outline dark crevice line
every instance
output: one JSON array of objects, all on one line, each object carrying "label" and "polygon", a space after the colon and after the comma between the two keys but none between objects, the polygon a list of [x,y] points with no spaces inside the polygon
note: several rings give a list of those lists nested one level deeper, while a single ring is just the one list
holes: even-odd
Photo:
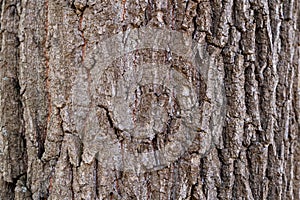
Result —
[{"label": "dark crevice line", "polygon": [[44,4],[45,8],[45,34],[44,55],[45,59],[46,77],[46,81],[45,85],[47,94],[48,104],[48,110],[47,121],[46,125],[45,130],[41,138],[41,142],[44,145],[48,132],[49,125],[51,121],[52,109],[52,104],[50,88],[51,87],[50,80],[50,72],[49,57],[48,44],[49,40],[48,36],[49,30],[49,23],[48,14],[49,4],[48,0],[45,0]]},{"label": "dark crevice line", "polygon": [[95,159],[95,186],[96,198],[99,198],[100,194],[99,188],[100,188],[99,182],[100,182],[98,174],[98,169],[99,171],[98,167],[99,163],[98,159]]},{"label": "dark crevice line", "polygon": [[98,105],[98,107],[104,109],[105,111],[106,116],[109,122],[111,128],[115,128],[114,127],[113,121],[109,113],[109,109],[106,107],[102,105]]},{"label": "dark crevice line", "polygon": [[72,200],[76,199],[75,198],[75,194],[73,186],[74,182],[74,177],[73,164],[72,166],[69,154],[69,152],[67,149],[66,154],[66,159],[67,163],[66,167],[69,167],[70,171],[70,188],[67,188],[71,190],[71,192]]}]

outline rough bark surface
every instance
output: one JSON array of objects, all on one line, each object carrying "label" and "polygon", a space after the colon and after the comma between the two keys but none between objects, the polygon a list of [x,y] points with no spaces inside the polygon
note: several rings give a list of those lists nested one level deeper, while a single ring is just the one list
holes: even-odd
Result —
[{"label": "rough bark surface", "polygon": [[[300,3],[296,0],[212,0],[208,1],[196,0],[179,1],[175,0],[66,0],[62,1],[54,0],[1,0],[0,13],[0,79],[1,83],[0,96],[0,200],[19,199],[184,199],[300,199],[300,17]],[[138,172],[110,168],[91,151],[93,147],[83,142],[81,130],[99,131],[120,145],[120,152],[124,154],[130,152],[148,152],[162,148],[184,124],[181,117],[176,117],[176,113],[186,101],[182,95],[173,99],[165,85],[146,84],[138,88],[132,100],[136,106],[128,105],[128,110],[122,110],[122,100],[108,98],[112,92],[109,86],[122,79],[118,84],[129,84],[140,76],[139,70],[131,72],[131,66],[141,66],[145,60],[154,60],[162,65],[172,65],[179,76],[186,78],[197,91],[200,124],[197,137],[186,151],[175,160],[158,169]],[[153,51],[143,49],[128,53],[111,63],[103,76],[97,78],[93,70],[87,67],[85,63],[91,61],[90,54],[99,42],[125,31],[143,27],[165,28],[187,34],[195,43],[201,43],[215,68],[214,76],[206,76],[204,71],[196,72],[180,55],[170,58],[172,50]],[[214,89],[212,78],[223,85],[226,99],[225,120],[220,134],[215,135],[211,147],[206,143],[205,134],[213,134],[206,131],[205,127],[214,126],[208,119],[213,118],[209,112],[214,103],[210,99]],[[127,134],[122,124],[126,116],[135,118],[139,125],[139,131],[151,125],[159,134],[154,131],[137,139]],[[76,112],[88,113],[92,108],[96,122],[78,118]],[[153,107],[161,108],[161,116],[151,118]],[[109,149],[98,152],[98,157],[109,155]],[[99,84],[104,90],[92,88]],[[209,147],[204,153],[200,147]],[[126,112],[134,114],[122,116]],[[143,77],[149,74],[144,70]]]}]

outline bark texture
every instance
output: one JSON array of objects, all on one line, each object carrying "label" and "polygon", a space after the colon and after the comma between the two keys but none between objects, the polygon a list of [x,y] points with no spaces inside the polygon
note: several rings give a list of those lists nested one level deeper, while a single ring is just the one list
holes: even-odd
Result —
[{"label": "bark texture", "polygon": [[[1,83],[0,94],[0,199],[34,200],[45,199],[300,199],[300,11],[300,3],[296,0],[212,0],[208,1],[196,0],[179,1],[175,0],[35,0],[1,0],[0,13],[0,79]],[[141,65],[141,58],[175,66],[176,72],[189,79],[198,92],[199,110],[202,120],[198,135],[183,155],[162,168],[141,173],[108,169],[102,161],[89,152],[90,147],[83,142],[80,130],[94,130],[94,122],[74,120],[74,107],[79,112],[89,112],[92,102],[88,95],[97,96],[94,116],[101,131],[120,143],[121,153],[124,146],[133,152],[149,151],[161,148],[180,128],[181,118],[172,117],[183,103],[171,98],[168,89],[161,85],[150,84],[140,87],[133,99],[137,107],[128,106],[130,113],[134,113],[141,129],[146,126],[154,106],[161,105],[161,118],[153,122],[155,130],[162,130],[162,134],[152,133],[151,140],[144,139],[142,143],[125,134],[118,122],[127,119],[114,113],[128,112],[121,107],[122,101],[106,99],[110,94],[110,89],[99,91],[92,89],[98,83],[104,88],[130,73],[130,65]],[[203,45],[215,68],[214,77],[205,77],[204,72],[194,73],[193,69],[179,55],[168,62],[168,56],[172,53],[167,50],[154,52],[144,49],[129,53],[111,63],[105,74],[96,81],[92,69],[85,68],[85,62],[92,60],[88,55],[100,42],[124,31],[143,27],[162,27],[189,35],[192,40]],[[212,105],[210,97],[214,89],[211,78],[216,79],[223,85],[226,98],[225,121],[221,133],[205,153],[201,152],[206,131],[201,128],[213,124],[209,121],[202,121]],[[74,93],[79,100],[87,106],[77,105]],[[106,154],[107,150],[99,151],[100,156]],[[80,93],[83,87],[87,93]],[[79,83],[78,75],[83,77]]]}]

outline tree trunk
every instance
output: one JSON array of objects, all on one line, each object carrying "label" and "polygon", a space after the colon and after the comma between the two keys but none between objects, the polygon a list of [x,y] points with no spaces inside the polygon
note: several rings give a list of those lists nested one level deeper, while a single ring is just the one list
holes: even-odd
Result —
[{"label": "tree trunk", "polygon": [[1,130],[0,139],[0,199],[177,199],[300,199],[300,57],[300,3],[296,1],[261,0],[229,1],[214,0],[206,1],[149,0],[145,1],[137,0],[76,0],[54,1],[1,0],[1,12],[0,109]]}]

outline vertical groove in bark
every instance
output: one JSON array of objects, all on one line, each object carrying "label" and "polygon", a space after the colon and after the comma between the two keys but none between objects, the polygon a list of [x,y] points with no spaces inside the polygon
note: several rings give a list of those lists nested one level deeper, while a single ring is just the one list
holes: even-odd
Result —
[{"label": "vertical groove in bark", "polygon": [[1,58],[0,75],[1,86],[0,95],[0,111],[1,109],[0,120],[1,131],[0,140],[0,158],[1,162],[0,167],[0,199],[13,199],[15,194],[15,189],[17,189],[17,184],[24,184],[20,177],[26,176],[26,151],[25,153],[26,144],[24,136],[23,117],[23,104],[21,100],[21,91],[19,79],[19,51],[18,47],[20,44],[20,39],[18,36],[18,32],[21,8],[19,1],[1,1],[1,49],[0,60]]},{"label": "vertical groove in bark", "polygon": [[44,13],[45,18],[44,20],[45,26],[44,24],[45,29],[44,38],[45,36],[44,43],[44,48],[45,70],[46,74],[45,75],[46,80],[45,81],[45,87],[47,94],[47,101],[48,99],[47,106],[48,104],[47,111],[47,121],[46,126],[47,126],[41,142],[42,148],[42,150],[39,150],[40,152],[39,158],[41,159],[45,150],[45,146],[44,148],[46,138],[48,131],[48,125],[50,124],[52,111],[52,106],[50,88],[50,75],[49,56],[49,18],[48,12],[49,8],[49,4],[48,0],[45,0],[44,3],[44,9],[45,15]]},{"label": "vertical groove in bark", "polygon": [[[156,0],[146,1],[89,1],[85,0],[51,1],[10,0],[1,2],[0,26],[1,36],[0,79],[1,83],[0,98],[0,122],[1,126],[0,141],[0,199],[300,199],[300,67],[300,5],[298,1],[257,0],[251,1],[223,0],[199,1]],[[74,119],[75,112],[88,112],[94,103],[90,99],[95,82],[108,85],[123,76],[129,66],[141,65],[139,57],[157,62],[163,66],[173,52],[140,50],[128,53],[111,64],[102,80],[91,80],[91,69],[85,67],[85,62],[91,61],[87,56],[98,43],[126,30],[141,28],[145,26],[163,27],[188,34],[197,42],[204,41],[208,56],[212,57],[216,73],[212,77],[223,81],[227,100],[226,111],[226,121],[222,134],[208,153],[202,156],[199,148],[203,138],[197,136],[190,147],[178,160],[159,170],[147,172],[143,174],[107,169],[103,161],[95,159],[88,151],[92,147],[83,142],[81,130],[92,129],[98,131],[87,119],[81,119],[80,123]],[[125,137],[117,127],[110,109],[106,106],[104,96],[111,91],[108,87],[106,91],[100,91],[98,106],[95,118],[102,132],[120,138]],[[182,58],[178,63],[174,61],[174,68],[186,77],[199,79],[196,85],[203,104],[203,113],[213,105],[208,99],[215,88],[206,79],[203,71],[194,77]],[[140,144],[136,151],[149,151],[158,149],[164,140],[158,136],[150,143]],[[121,153],[127,152],[123,149],[136,145],[134,139],[118,141]],[[137,108],[132,112],[136,116],[145,116],[146,110],[141,103],[141,109]],[[77,92],[80,99],[87,102],[88,108],[77,104],[73,94]],[[136,102],[142,101],[142,95],[136,94]],[[78,76],[82,77],[82,82],[76,82]],[[87,89],[87,94],[81,91]],[[170,129],[167,134],[172,135]]]}]

